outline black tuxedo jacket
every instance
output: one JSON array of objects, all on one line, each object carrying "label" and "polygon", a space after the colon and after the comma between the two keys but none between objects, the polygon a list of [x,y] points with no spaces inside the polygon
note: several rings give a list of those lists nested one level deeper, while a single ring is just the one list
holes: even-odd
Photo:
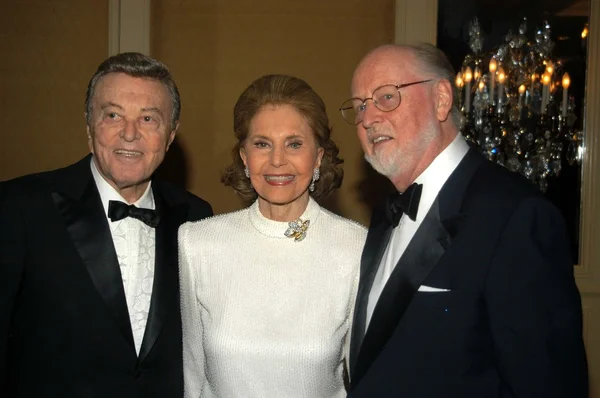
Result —
[{"label": "black tuxedo jacket", "polygon": [[0,397],[88,397],[92,398],[181,397],[183,393],[181,329],[178,276],[177,231],[180,224],[212,215],[212,210],[207,203],[191,194],[162,182],[154,180],[152,186],[157,211],[161,217],[161,223],[156,229],[155,275],[148,321],[139,357],[135,350],[120,270],[107,220],[90,168],[90,155],[79,162],[63,169],[19,178],[0,184]]},{"label": "black tuxedo jacket", "polygon": [[[375,307],[368,330],[364,333],[367,302],[372,283],[392,230],[382,211],[374,212],[362,259],[361,274],[351,341],[351,398],[374,397],[430,397],[483,398],[528,397],[587,398],[587,368],[582,336],[582,317],[580,296],[575,284],[567,237],[561,215],[534,187],[521,177],[489,162],[471,149],[445,184],[390,277]],[[433,292],[418,291],[420,285],[449,290]]]}]

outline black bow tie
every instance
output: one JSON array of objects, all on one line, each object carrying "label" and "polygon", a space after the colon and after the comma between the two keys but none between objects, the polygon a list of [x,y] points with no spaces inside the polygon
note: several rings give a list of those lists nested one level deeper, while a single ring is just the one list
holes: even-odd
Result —
[{"label": "black bow tie", "polygon": [[133,205],[129,205],[120,201],[113,201],[109,201],[108,216],[113,221],[117,221],[129,217],[136,218],[151,227],[157,227],[161,219],[155,210],[140,208]]},{"label": "black bow tie", "polygon": [[401,194],[399,193],[391,195],[388,199],[386,209],[386,215],[390,224],[395,228],[398,224],[403,213],[406,214],[411,220],[415,221],[418,209],[418,207],[422,191],[422,184],[413,183]]}]

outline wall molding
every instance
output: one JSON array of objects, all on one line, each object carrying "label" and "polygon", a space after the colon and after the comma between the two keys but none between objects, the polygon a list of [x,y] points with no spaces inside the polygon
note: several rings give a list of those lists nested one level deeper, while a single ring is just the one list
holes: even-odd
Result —
[{"label": "wall molding", "polygon": [[438,0],[395,0],[395,44],[414,44],[420,42],[424,42],[436,44],[437,38]]},{"label": "wall molding", "polygon": [[576,267],[576,276],[580,290],[584,293],[600,293],[600,233],[598,227],[600,223],[600,169],[600,116],[597,111],[600,107],[600,28],[600,0],[592,0],[590,5],[589,30],[587,48],[587,64],[586,77],[584,135],[585,150],[583,155],[582,170],[582,192],[580,236],[580,266]]},{"label": "wall molding", "polygon": [[150,36],[151,0],[109,0],[109,19],[108,23],[109,27],[109,56],[124,52],[138,52],[149,55],[150,51]]}]

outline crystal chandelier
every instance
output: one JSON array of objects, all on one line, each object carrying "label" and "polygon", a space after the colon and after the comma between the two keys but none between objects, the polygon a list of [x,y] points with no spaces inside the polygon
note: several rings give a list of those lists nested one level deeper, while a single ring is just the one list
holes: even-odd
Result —
[{"label": "crystal chandelier", "polygon": [[526,38],[527,21],[523,20],[517,34],[508,33],[503,44],[489,53],[483,53],[483,36],[476,18],[469,29],[469,46],[472,52],[465,57],[455,82],[459,93],[459,105],[462,112],[460,130],[469,143],[478,147],[487,158],[525,176],[545,192],[548,184],[547,177],[559,175],[564,159],[571,165],[581,162],[583,133],[574,129],[576,119],[574,97],[569,95],[570,78],[560,61],[552,58],[553,43],[550,37],[550,25],[545,21],[543,28],[537,31],[533,42]]}]

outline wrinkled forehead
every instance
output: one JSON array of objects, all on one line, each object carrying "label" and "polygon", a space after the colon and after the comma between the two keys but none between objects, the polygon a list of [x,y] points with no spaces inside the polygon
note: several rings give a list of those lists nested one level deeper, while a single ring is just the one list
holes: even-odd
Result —
[{"label": "wrinkled forehead", "polygon": [[389,50],[371,54],[363,59],[356,69],[352,80],[351,91],[352,97],[365,98],[371,97],[373,91],[379,87],[389,84],[401,84],[415,80],[418,75],[415,70],[415,62],[412,55],[406,51],[396,50]]},{"label": "wrinkled forehead", "polygon": [[170,93],[168,88],[164,83],[157,79],[149,77],[142,77],[134,76],[121,72],[113,72],[102,76],[98,81],[94,93],[96,95],[107,93],[137,93],[161,97],[161,99],[170,99]]}]

